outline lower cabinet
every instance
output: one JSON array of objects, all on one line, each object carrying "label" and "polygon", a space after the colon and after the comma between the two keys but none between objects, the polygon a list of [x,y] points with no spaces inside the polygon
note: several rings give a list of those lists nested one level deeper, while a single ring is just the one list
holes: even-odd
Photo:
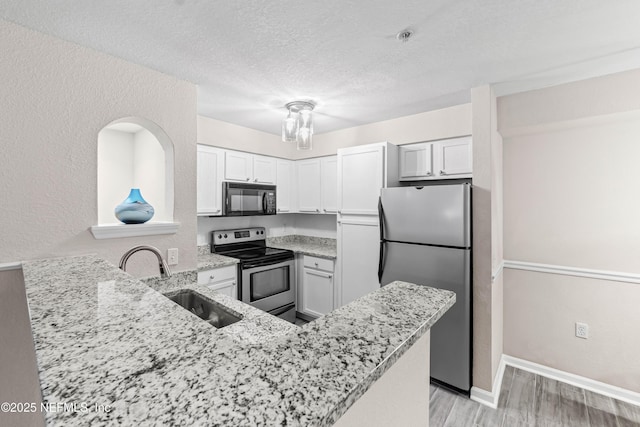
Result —
[{"label": "lower cabinet", "polygon": [[236,266],[232,265],[215,269],[203,271],[198,273],[198,279],[197,281],[198,285],[206,286],[210,289],[226,295],[234,299],[238,299],[236,272]]},{"label": "lower cabinet", "polygon": [[305,317],[314,319],[330,312],[334,309],[334,263],[332,260],[305,255],[300,259],[301,271],[298,289],[298,313]]}]

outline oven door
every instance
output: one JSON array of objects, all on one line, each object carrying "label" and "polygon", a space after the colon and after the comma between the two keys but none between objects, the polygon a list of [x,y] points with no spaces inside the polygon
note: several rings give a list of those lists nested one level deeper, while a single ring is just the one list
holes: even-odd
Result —
[{"label": "oven door", "polygon": [[275,195],[276,187],[268,185],[246,184],[227,182],[223,182],[224,198],[224,210],[223,215],[228,216],[237,216],[264,215],[275,214]]},{"label": "oven door", "polygon": [[242,266],[241,293],[241,301],[268,312],[295,302],[295,283],[294,260],[288,260],[265,265],[254,265],[250,264]]}]

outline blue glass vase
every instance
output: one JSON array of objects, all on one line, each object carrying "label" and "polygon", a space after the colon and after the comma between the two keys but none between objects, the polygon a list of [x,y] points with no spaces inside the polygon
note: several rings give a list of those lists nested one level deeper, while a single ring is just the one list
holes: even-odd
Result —
[{"label": "blue glass vase", "polygon": [[126,224],[141,224],[150,220],[154,214],[154,208],[144,200],[138,188],[132,188],[128,197],[120,204],[115,209],[115,215],[117,219]]}]

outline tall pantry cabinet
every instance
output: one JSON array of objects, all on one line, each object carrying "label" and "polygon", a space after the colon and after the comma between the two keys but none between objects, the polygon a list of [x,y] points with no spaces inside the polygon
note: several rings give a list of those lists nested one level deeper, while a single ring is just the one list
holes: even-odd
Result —
[{"label": "tall pantry cabinet", "polygon": [[338,204],[337,227],[337,274],[340,280],[336,281],[337,288],[336,300],[337,306],[345,305],[362,296],[379,288],[378,272],[380,233],[378,219],[378,202],[381,188],[398,186],[398,148],[389,142],[377,143],[346,148],[338,150]]}]

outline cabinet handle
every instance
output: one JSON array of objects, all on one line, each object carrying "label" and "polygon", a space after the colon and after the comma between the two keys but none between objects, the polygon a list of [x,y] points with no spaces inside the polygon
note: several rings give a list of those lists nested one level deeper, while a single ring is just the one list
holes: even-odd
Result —
[{"label": "cabinet handle", "polygon": [[317,207],[315,211],[319,213],[320,211]]},{"label": "cabinet handle", "polygon": [[249,181],[251,179],[248,177],[247,176],[246,181]]},{"label": "cabinet handle", "polygon": [[216,279],[215,278],[215,276],[214,275],[210,275],[210,280]]},{"label": "cabinet handle", "polygon": [[258,178],[256,178],[255,177],[254,182],[258,182]]},{"label": "cabinet handle", "polygon": [[430,176],[433,174],[431,172],[427,172],[426,175],[426,176]]},{"label": "cabinet handle", "polygon": [[446,175],[446,172],[444,170],[440,170],[440,175]]},{"label": "cabinet handle", "polygon": [[319,264],[316,262],[314,263],[317,268]]},{"label": "cabinet handle", "polygon": [[323,209],[323,212],[326,213],[327,211],[327,209]]},{"label": "cabinet handle", "polygon": [[342,214],[341,210],[338,210],[337,212],[338,214]]},{"label": "cabinet handle", "polygon": [[213,212],[216,213],[220,212],[220,209],[218,209]]}]

